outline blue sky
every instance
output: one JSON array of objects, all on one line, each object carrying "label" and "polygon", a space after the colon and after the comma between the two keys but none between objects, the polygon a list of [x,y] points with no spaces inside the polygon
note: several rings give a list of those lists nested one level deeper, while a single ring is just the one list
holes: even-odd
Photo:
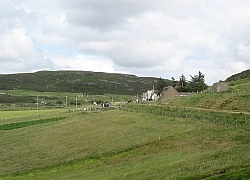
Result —
[{"label": "blue sky", "polygon": [[26,72],[32,72],[40,70],[80,70],[89,71],[133,74],[139,76],[147,76],[160,77],[169,79],[173,77],[177,80],[183,73],[188,80],[189,75],[195,75],[200,71],[205,75],[206,83],[210,85],[214,82],[225,79],[231,75],[250,68],[250,0],[244,0],[184,0],[158,0],[154,1],[144,0],[95,0],[91,1],[85,0],[38,0],[34,1],[30,0],[21,1],[11,0],[1,0],[0,12],[0,74]]}]

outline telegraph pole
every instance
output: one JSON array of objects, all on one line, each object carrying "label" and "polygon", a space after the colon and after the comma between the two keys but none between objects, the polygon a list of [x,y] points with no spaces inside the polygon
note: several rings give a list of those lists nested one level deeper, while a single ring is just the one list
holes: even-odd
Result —
[{"label": "telegraph pole", "polygon": [[37,111],[38,109],[38,94],[37,96]]},{"label": "telegraph pole", "polygon": [[76,97],[76,109],[77,107],[77,95]]},{"label": "telegraph pole", "polygon": [[66,96],[66,109],[67,107],[67,100],[68,96]]}]

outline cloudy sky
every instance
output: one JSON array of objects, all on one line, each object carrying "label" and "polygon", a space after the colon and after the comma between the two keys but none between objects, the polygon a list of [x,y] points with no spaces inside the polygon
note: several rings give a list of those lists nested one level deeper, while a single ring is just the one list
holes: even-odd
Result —
[{"label": "cloudy sky", "polygon": [[190,75],[195,75],[200,71],[205,75],[206,83],[210,85],[216,81],[223,80],[231,75],[250,68],[250,0],[244,0],[115,0],[1,0],[0,11],[0,74],[27,72],[34,72],[40,70],[78,70],[104,72],[114,72],[132,74],[139,76],[147,76],[160,77],[169,79],[173,77],[177,80],[183,73],[188,80]]}]

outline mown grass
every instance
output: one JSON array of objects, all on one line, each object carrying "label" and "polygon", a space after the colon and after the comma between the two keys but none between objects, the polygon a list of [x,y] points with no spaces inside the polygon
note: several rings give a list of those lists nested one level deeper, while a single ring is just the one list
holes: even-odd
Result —
[{"label": "mown grass", "polygon": [[[169,113],[163,114],[153,106],[145,108],[152,108],[150,112],[140,112],[133,106],[133,111],[115,110],[95,112],[89,113],[80,111],[55,113],[59,117],[65,116],[69,117],[61,121],[51,122],[9,131],[0,131],[0,175],[4,179],[192,179],[216,177],[222,175],[233,174],[234,170],[240,170],[236,172],[242,174],[246,173],[250,163],[249,150],[249,130],[243,128],[216,123],[195,119],[192,116],[188,117],[182,117],[178,115],[181,112],[170,115]],[[202,112],[196,111],[197,115],[202,116]],[[40,119],[37,117],[33,116],[34,119]],[[238,121],[243,117],[239,116]],[[242,120],[246,121],[245,117]]]},{"label": "mown grass", "polygon": [[68,111],[69,110],[63,109],[59,109],[55,110],[55,109],[53,110],[34,110],[16,111],[18,110],[12,111],[0,111],[0,125],[14,123],[25,121],[31,121],[37,119],[47,119],[60,116],[64,113]]},{"label": "mown grass", "polygon": [[67,117],[57,117],[55,118],[43,119],[28,121],[13,123],[0,125],[0,131],[3,130],[10,130],[26,127],[34,125],[42,124],[52,122],[59,121],[64,119]]}]

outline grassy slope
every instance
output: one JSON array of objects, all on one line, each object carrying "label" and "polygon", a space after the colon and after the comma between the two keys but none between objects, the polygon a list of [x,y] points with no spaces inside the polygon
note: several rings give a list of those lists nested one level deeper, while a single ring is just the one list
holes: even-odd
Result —
[{"label": "grassy slope", "polygon": [[250,78],[239,79],[241,80],[232,81],[228,82],[229,86],[229,92],[213,93],[208,92],[204,93],[195,94],[186,97],[167,100],[162,101],[161,103],[166,104],[166,103],[171,105],[178,106],[182,106],[200,108],[219,110],[241,111],[246,112],[250,112]]},{"label": "grassy slope", "polygon": [[198,121],[191,118],[181,118],[164,115],[158,115],[149,113],[131,112],[120,110],[113,110],[96,113],[59,111],[40,111],[31,111],[31,116],[25,111],[13,118],[12,112],[5,112],[2,114],[1,124],[6,124],[10,122],[21,122],[60,116],[69,118],[56,122],[52,122],[45,124],[39,124],[27,127],[5,131],[0,131],[0,177],[7,176],[2,179],[123,179],[193,179],[209,177],[216,177],[225,171],[226,173],[238,172],[240,176],[248,172],[250,160],[249,153],[249,131],[238,127],[225,126],[204,121]]}]

